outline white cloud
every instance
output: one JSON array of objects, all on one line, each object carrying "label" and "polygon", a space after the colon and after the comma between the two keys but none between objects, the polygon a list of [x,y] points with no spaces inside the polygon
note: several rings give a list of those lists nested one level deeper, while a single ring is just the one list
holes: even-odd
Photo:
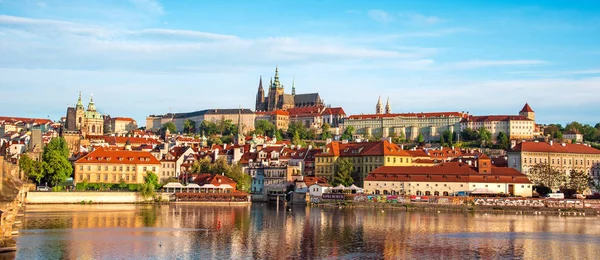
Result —
[{"label": "white cloud", "polygon": [[384,11],[380,10],[369,10],[367,13],[368,16],[372,19],[377,22],[384,23],[388,23],[393,21],[394,19],[390,14]]},{"label": "white cloud", "polygon": [[445,68],[452,69],[470,69],[486,67],[499,66],[521,66],[536,65],[540,65],[547,64],[547,61],[539,60],[471,60],[467,61],[454,62],[446,65]]},{"label": "white cloud", "polygon": [[160,15],[164,14],[164,9],[162,5],[156,0],[128,0],[137,6],[138,7],[143,9]]},{"label": "white cloud", "polygon": [[203,32],[198,31],[186,30],[182,30],[160,29],[157,28],[153,29],[145,29],[138,31],[131,32],[132,34],[143,35],[151,35],[165,37],[171,36],[176,37],[186,37],[199,39],[222,40],[235,40],[240,39],[236,36],[219,34]]},{"label": "white cloud", "polygon": [[434,16],[428,16],[421,14],[413,12],[404,12],[406,13],[401,13],[400,16],[406,17],[410,23],[418,25],[431,25],[438,24],[444,21],[444,20],[438,17]]},{"label": "white cloud", "polygon": [[582,75],[591,75],[600,74],[600,69],[588,69],[586,70],[569,70],[559,71],[561,70],[553,71],[521,71],[507,72],[510,74],[520,74],[525,75],[540,76],[559,77],[563,76]]}]

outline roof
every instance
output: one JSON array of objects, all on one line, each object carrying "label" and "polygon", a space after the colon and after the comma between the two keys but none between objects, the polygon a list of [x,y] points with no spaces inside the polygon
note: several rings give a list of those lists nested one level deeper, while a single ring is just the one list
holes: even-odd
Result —
[{"label": "roof", "polygon": [[117,121],[122,121],[135,122],[135,120],[131,118],[125,117],[115,117],[113,118],[112,119],[112,120]]},{"label": "roof", "polygon": [[529,103],[526,103],[520,112],[534,112],[528,104]]},{"label": "roof", "polygon": [[346,114],[342,107],[327,107],[323,112],[322,114],[325,115],[338,115],[345,116]]},{"label": "roof", "polygon": [[340,156],[344,157],[361,156],[382,156],[386,155],[405,156],[411,156],[409,153],[397,145],[384,140],[385,141],[373,142],[356,142],[348,143],[332,142],[327,145],[327,151],[317,155],[318,156]]},{"label": "roof", "polygon": [[75,163],[94,163],[96,164],[101,163],[124,164],[155,164],[160,165],[160,163],[150,152],[142,151],[115,150],[111,150],[100,147],[92,152],[77,160]]},{"label": "roof", "polygon": [[52,123],[52,121],[48,119],[34,118],[30,118],[14,117],[0,116],[0,121],[16,122],[19,121],[24,122],[30,124],[43,124]]},{"label": "roof", "polygon": [[594,148],[583,144],[556,143],[551,144],[546,142],[521,142],[514,147],[511,151],[516,152],[536,152],[559,153],[565,153],[588,154],[600,154],[600,150]]},{"label": "roof", "polygon": [[434,166],[427,167],[411,166],[382,166],[374,170],[366,177],[365,181],[416,181],[439,182],[474,182],[497,183],[516,183],[531,184],[526,175],[512,168],[491,166],[491,173],[479,173],[476,168],[464,163],[449,162]]},{"label": "roof", "polygon": [[288,109],[288,110],[290,117],[315,117],[321,115],[325,107],[323,106],[310,106],[308,107],[296,107]]},{"label": "roof", "polygon": [[517,115],[491,115],[487,116],[470,116],[464,119],[463,120],[463,121],[468,122],[482,122],[501,121],[509,121],[514,120],[529,121],[533,121],[533,120],[526,118],[528,117]]},{"label": "roof", "polygon": [[351,120],[368,119],[387,118],[400,117],[405,117],[422,118],[441,117],[439,118],[448,117],[465,117],[468,115],[463,113],[457,112],[430,112],[426,113],[411,113],[389,114],[370,114],[352,115],[347,118]]},{"label": "roof", "polygon": [[305,94],[298,94],[294,96],[294,102],[295,104],[310,103],[320,103],[321,101],[320,97],[318,93],[309,93]]},{"label": "roof", "polygon": [[212,184],[215,186],[225,185],[225,184],[229,185],[235,189],[236,185],[236,182],[229,178],[225,176],[217,174],[203,173],[205,174],[199,174],[193,181],[193,183],[195,183],[201,186],[207,184]]}]

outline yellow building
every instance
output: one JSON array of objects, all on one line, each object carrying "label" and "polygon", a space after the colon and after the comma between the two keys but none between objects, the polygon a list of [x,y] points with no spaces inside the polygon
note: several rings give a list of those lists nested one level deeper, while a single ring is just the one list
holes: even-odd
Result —
[{"label": "yellow building", "polygon": [[127,183],[132,184],[140,184],[144,182],[147,171],[151,171],[160,176],[161,170],[161,164],[150,152],[121,150],[111,150],[101,147],[79,159],[74,163],[75,167],[74,180],[75,184],[85,180],[89,183],[99,183],[116,184],[123,180]]},{"label": "yellow building", "polygon": [[509,194],[513,196],[532,197],[532,184],[524,174],[512,168],[492,166],[490,158],[484,155],[478,159],[476,166],[455,162],[443,163],[437,166],[427,167],[412,166],[386,167],[381,167],[369,173],[365,180],[364,187],[364,193],[389,195],[448,196],[458,192],[468,192],[472,193],[481,192],[495,194]]},{"label": "yellow building", "polygon": [[552,142],[521,142],[511,149],[508,153],[508,166],[527,174],[530,168],[535,165],[541,163],[546,163],[567,175],[572,170],[583,171],[589,174],[594,178],[596,182],[600,182],[600,150],[591,147],[583,144],[556,143]]},{"label": "yellow building", "polygon": [[410,166],[412,163],[412,158],[410,154],[397,145],[386,141],[376,142],[356,142],[352,143],[344,142],[332,142],[326,146],[325,150],[320,154],[315,155],[315,175],[319,177],[325,177],[331,182],[335,175],[335,166],[337,161],[341,158],[348,159],[353,165],[353,174],[361,176],[361,180],[354,180],[360,183],[367,174],[381,166]]},{"label": "yellow building", "polygon": [[276,128],[278,130],[280,129],[284,131],[287,131],[290,121],[290,114],[288,111],[282,110],[276,110],[272,111],[257,111],[255,121],[262,120],[266,120],[272,123]]}]

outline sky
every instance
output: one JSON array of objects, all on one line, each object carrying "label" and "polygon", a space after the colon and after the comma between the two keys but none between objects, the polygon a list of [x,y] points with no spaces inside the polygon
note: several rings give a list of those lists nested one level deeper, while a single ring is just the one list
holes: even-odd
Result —
[{"label": "sky", "polygon": [[516,115],[526,102],[536,111],[536,123],[565,123],[575,121],[592,124],[600,122],[600,5],[595,1],[355,1],[344,0],[314,1],[213,1],[95,0],[77,1],[55,0],[0,0],[0,115],[58,119],[66,114],[67,107],[75,104],[81,90],[86,105],[92,95],[99,112],[113,116],[133,117],[143,127],[146,115],[173,112],[188,112],[211,108],[254,108],[259,77],[267,83],[278,65],[280,78],[289,94],[294,79],[297,93],[318,92],[328,105],[343,107],[348,115],[374,113],[378,96],[385,102],[389,98],[394,113],[420,112],[465,111],[477,115]]}]

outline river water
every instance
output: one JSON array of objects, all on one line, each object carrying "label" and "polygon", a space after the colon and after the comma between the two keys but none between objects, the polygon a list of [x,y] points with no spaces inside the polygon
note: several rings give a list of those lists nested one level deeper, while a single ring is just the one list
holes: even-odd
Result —
[{"label": "river water", "polygon": [[261,204],[249,206],[204,206],[188,204],[158,206],[126,205],[28,205],[17,242],[18,251],[13,255],[4,255],[5,258],[14,256],[18,259],[433,259],[597,259],[600,254],[600,217],[575,217],[504,215],[464,213],[408,212],[397,209],[384,210],[295,207],[287,208]]}]

